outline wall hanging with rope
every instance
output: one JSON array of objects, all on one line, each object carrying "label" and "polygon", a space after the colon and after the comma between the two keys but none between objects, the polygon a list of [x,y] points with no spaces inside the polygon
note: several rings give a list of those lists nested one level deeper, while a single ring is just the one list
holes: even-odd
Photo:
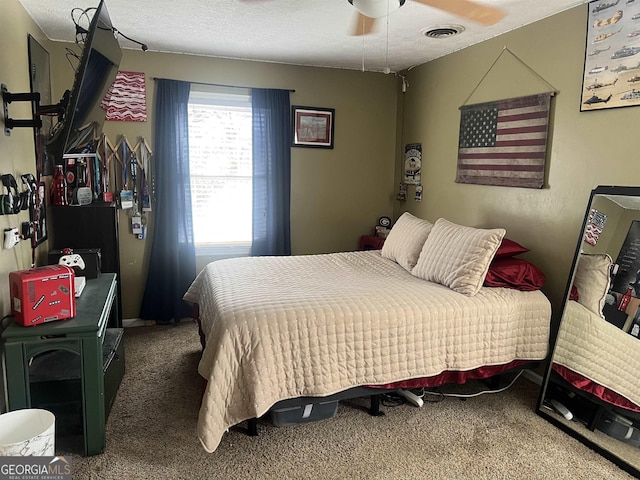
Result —
[{"label": "wall hanging with rope", "polygon": [[[461,107],[458,156],[456,182],[474,184],[531,188],[542,188],[545,182],[546,156],[551,97],[558,93],[553,87],[505,46],[504,48]],[[509,53],[539,79],[552,89],[543,93],[474,104],[466,104],[505,52]]]}]

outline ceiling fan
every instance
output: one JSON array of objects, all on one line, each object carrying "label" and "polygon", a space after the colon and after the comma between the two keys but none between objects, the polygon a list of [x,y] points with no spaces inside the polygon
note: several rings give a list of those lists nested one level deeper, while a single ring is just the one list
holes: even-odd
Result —
[{"label": "ceiling fan", "polygon": [[[501,10],[497,8],[479,4],[473,0],[412,0],[412,1],[444,11],[460,17],[465,18],[484,25],[491,25],[496,23],[504,17],[505,13]],[[384,17],[403,6],[407,0],[347,0],[357,11],[357,16],[351,35],[365,35],[371,32],[375,25],[377,19]]]}]

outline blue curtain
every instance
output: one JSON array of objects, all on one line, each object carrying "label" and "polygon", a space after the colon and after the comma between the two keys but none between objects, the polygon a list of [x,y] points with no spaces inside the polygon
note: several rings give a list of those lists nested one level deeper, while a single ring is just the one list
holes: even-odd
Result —
[{"label": "blue curtain", "polygon": [[252,89],[253,129],[253,229],[252,256],[275,255],[291,255],[290,226],[291,141],[291,112],[289,91],[270,89]]},{"label": "blue curtain", "polygon": [[189,166],[188,119],[188,106],[190,83],[172,80],[159,79],[156,85],[154,140],[155,146],[154,159],[156,190],[155,194],[153,240],[151,250],[149,271],[139,317],[146,320],[154,320],[158,323],[168,323],[190,316],[189,306],[181,299],[195,277],[195,250],[193,236]]}]

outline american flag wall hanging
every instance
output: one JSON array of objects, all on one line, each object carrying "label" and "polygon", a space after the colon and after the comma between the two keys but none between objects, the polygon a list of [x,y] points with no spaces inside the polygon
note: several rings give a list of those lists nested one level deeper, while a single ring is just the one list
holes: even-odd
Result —
[{"label": "american flag wall hanging", "polygon": [[546,151],[549,119],[551,92],[535,95],[464,106],[460,107],[461,113],[456,183],[464,183],[531,188],[543,188],[545,177]]},{"label": "american flag wall hanging", "polygon": [[584,242],[594,246],[596,245],[598,240],[604,229],[605,224],[607,220],[607,215],[595,209],[591,209],[588,220],[584,235]]},{"label": "american flag wall hanging", "polygon": [[119,71],[113,83],[102,102],[101,106],[106,112],[105,120],[110,121],[120,121],[143,122],[147,122],[146,99],[146,91],[145,74],[141,72],[135,72]]}]

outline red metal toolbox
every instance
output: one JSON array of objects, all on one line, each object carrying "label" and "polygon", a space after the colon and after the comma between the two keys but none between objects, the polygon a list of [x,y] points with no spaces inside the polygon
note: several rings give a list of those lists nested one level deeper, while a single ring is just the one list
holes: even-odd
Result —
[{"label": "red metal toolbox", "polygon": [[76,302],[74,294],[74,272],[71,267],[60,265],[48,265],[27,270],[11,272],[9,277],[12,311],[16,322],[24,326],[30,326],[57,320],[62,320],[74,317],[76,312]]}]

